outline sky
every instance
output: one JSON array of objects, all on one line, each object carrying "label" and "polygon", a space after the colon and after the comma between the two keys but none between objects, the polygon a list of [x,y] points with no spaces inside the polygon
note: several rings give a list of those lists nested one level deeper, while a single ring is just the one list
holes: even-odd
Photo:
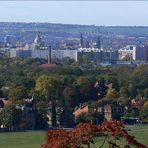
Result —
[{"label": "sky", "polygon": [[93,1],[80,1],[76,0],[78,1],[0,1],[0,22],[44,22],[53,23],[74,24],[97,25],[114,26],[118,25],[122,26],[126,25],[127,26],[148,26],[148,1]]}]

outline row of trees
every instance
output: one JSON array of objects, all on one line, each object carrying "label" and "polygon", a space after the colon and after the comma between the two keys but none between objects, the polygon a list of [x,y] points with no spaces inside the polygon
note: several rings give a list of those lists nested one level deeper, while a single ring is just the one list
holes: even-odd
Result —
[{"label": "row of trees", "polygon": [[[0,87],[1,85],[0,97],[12,100],[15,104],[25,98],[30,98],[34,96],[38,103],[37,108],[39,110],[43,113],[42,108],[46,108],[51,107],[52,111],[52,122],[54,126],[56,123],[56,107],[63,107],[69,111],[71,115],[77,105],[84,103],[88,103],[93,105],[94,107],[100,99],[100,105],[103,100],[109,102],[116,101],[128,107],[128,110],[126,116],[130,116],[139,117],[144,120],[147,113],[147,105],[144,105],[148,97],[148,65],[143,65],[136,67],[123,66],[113,67],[102,67],[89,70],[88,68],[83,68],[78,65],[74,64],[69,63],[62,66],[57,66],[53,68],[47,69],[41,69],[39,65],[47,62],[45,60],[37,59],[0,59]],[[138,98],[144,100],[140,107],[132,107],[131,100],[134,98]],[[86,121],[96,116],[96,115],[90,113],[90,114],[85,117]],[[108,86],[108,84],[112,84],[112,87]],[[134,110],[133,114],[130,110]]]}]

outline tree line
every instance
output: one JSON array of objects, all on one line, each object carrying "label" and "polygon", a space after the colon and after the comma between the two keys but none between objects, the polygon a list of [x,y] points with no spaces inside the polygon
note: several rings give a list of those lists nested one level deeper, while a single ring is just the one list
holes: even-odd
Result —
[{"label": "tree line", "polygon": [[[125,114],[125,116],[130,117],[138,117],[144,121],[148,121],[148,117],[147,113],[148,109],[148,78],[148,65],[141,65],[133,67],[127,66],[115,66],[99,67],[92,69],[83,68],[77,63],[63,63],[52,68],[48,69],[42,69],[39,65],[44,64],[48,61],[41,59],[22,59],[16,58],[12,59],[4,58],[0,60],[0,97],[7,100],[11,100],[13,105],[18,104],[22,104],[24,99],[31,98],[33,95],[37,102],[36,106],[38,121],[40,125],[44,126],[43,120],[42,118],[46,116],[45,108],[50,107],[52,114],[52,124],[54,127],[57,123],[56,107],[63,107],[63,112],[59,118],[60,123],[64,126],[68,126],[74,123],[68,123],[69,119],[73,120],[73,112],[76,108],[82,104],[88,104],[92,107],[103,104],[107,103],[118,102],[127,107]],[[4,119],[7,112],[8,115],[5,121],[0,120],[1,123],[10,124],[10,113],[9,109],[14,110],[13,107],[5,106],[0,116]],[[76,122],[93,120],[96,121],[96,118],[100,117],[100,115],[90,112],[79,119],[78,118]],[[136,106],[131,103],[132,99],[138,100],[140,103]],[[112,84],[111,88],[106,87],[108,84]]]}]

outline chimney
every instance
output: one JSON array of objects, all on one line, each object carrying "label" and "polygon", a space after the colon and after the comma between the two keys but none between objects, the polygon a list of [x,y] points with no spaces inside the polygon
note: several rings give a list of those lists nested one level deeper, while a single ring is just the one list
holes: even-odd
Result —
[{"label": "chimney", "polygon": [[51,64],[51,46],[49,46],[48,49],[48,64]]}]

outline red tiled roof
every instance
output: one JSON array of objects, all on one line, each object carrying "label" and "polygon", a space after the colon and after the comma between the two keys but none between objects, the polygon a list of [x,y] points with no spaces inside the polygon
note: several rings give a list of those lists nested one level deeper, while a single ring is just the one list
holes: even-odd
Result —
[{"label": "red tiled roof", "polygon": [[46,68],[44,69],[48,68],[52,68],[56,66],[56,64],[43,64],[38,67],[42,68]]},{"label": "red tiled roof", "polygon": [[77,117],[81,114],[83,113],[87,113],[88,111],[88,106],[84,106],[86,107],[81,107],[80,109],[80,107],[72,113],[75,115],[73,116]]}]

